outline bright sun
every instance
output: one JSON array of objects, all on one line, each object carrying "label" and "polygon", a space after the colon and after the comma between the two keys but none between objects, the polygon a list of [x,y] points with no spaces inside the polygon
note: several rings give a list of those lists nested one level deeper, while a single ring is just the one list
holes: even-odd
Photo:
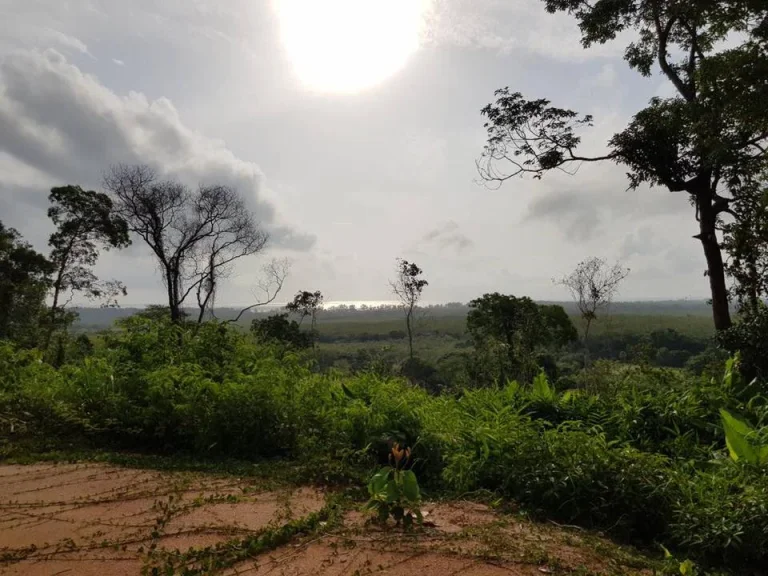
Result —
[{"label": "bright sun", "polygon": [[311,89],[327,92],[356,92],[376,85],[402,68],[409,58],[419,47],[424,12],[428,0],[273,0],[279,16],[282,38],[299,78]]}]

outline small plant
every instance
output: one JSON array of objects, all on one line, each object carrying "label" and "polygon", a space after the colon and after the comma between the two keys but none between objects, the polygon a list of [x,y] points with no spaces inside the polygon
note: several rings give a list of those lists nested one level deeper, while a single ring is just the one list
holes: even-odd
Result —
[{"label": "small plant", "polygon": [[422,524],[423,518],[420,510],[421,496],[416,474],[411,470],[406,468],[410,460],[411,452],[409,448],[402,448],[396,442],[392,447],[389,457],[390,464],[386,466],[373,475],[368,484],[370,499],[365,508],[376,512],[376,519],[383,524],[391,515],[398,526],[402,521],[404,528],[411,528],[415,522]]},{"label": "small plant", "polygon": [[694,564],[689,558],[681,562],[673,556],[667,548],[662,545],[661,547],[664,552],[664,557],[666,564],[665,574],[669,574],[670,576],[679,574],[682,576],[698,576],[699,572]]}]

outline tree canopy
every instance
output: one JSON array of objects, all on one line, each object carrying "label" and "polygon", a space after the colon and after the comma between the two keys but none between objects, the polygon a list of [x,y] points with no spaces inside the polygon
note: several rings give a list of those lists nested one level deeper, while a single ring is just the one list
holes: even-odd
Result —
[{"label": "tree canopy", "polygon": [[0,339],[9,339],[26,346],[34,346],[37,342],[38,322],[45,309],[45,298],[51,283],[50,275],[54,269],[51,262],[21,239],[21,235],[14,228],[6,228],[0,221]]},{"label": "tree canopy", "polygon": [[487,364],[497,366],[495,378],[502,381],[513,378],[530,379],[538,369],[536,352],[542,348],[563,346],[577,338],[576,330],[564,309],[556,305],[539,305],[529,298],[493,293],[471,301],[470,310],[467,316],[467,328],[476,348]]},{"label": "tree canopy", "polygon": [[60,298],[65,292],[83,292],[88,298],[100,298],[126,291],[120,282],[100,282],[91,269],[99,259],[100,249],[121,248],[129,245],[128,225],[124,219],[115,213],[112,201],[107,194],[84,190],[78,186],[53,187],[49,196],[51,204],[47,214],[57,229],[50,237],[49,242],[51,248],[50,259],[55,269],[52,286],[53,300],[50,312],[50,331],[58,325],[61,305]]},{"label": "tree canopy", "polygon": [[653,98],[647,107],[637,112],[625,129],[611,137],[604,154],[592,157],[578,153],[582,131],[592,125],[592,117],[554,106],[546,99],[529,100],[506,87],[496,91],[496,101],[483,108],[489,138],[477,167],[487,182],[499,184],[512,177],[529,174],[536,178],[553,169],[573,171],[583,162],[611,161],[626,167],[630,187],[636,188],[643,184],[666,187],[669,191],[687,193],[694,207],[700,231],[694,236],[701,242],[707,263],[714,321],[717,329],[727,329],[731,324],[723,258],[717,236],[725,215],[740,217],[734,208],[765,167],[768,135],[768,5],[762,0],[653,0],[541,0],[549,13],[564,12],[574,17],[580,29],[583,47],[615,40],[623,31],[631,31],[633,40],[625,46],[625,59],[630,67],[644,76],[650,76],[656,64],[677,92],[672,98]]}]

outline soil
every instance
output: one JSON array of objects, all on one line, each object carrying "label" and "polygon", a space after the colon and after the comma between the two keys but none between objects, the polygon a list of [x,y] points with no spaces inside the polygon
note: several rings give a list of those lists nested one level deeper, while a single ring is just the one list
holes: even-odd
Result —
[{"label": "soil", "polygon": [[[0,466],[0,574],[40,576],[138,575],[164,554],[212,547],[225,542],[237,542],[268,527],[277,527],[323,508],[326,495],[322,490],[307,487],[270,490],[253,479],[178,472],[157,472],[86,463],[52,465]],[[341,527],[313,537],[307,537],[230,567],[221,574],[343,576],[360,576],[366,574],[394,574],[426,576],[448,576],[573,574],[616,575],[651,574],[643,557],[633,550],[621,548],[598,536],[575,529],[529,522],[513,515],[500,514],[483,504],[459,501],[424,505],[425,526],[409,533],[393,527],[373,526],[360,511],[347,512]]]}]

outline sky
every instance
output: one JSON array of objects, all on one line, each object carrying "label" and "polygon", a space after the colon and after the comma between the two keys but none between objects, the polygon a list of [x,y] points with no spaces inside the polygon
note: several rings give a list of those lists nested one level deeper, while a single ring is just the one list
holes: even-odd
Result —
[{"label": "sky", "polygon": [[[45,214],[50,187],[69,183],[100,190],[104,172],[115,163],[146,164],[191,186],[216,183],[236,187],[271,238],[267,251],[242,260],[216,297],[219,305],[251,304],[262,266],[272,258],[289,258],[292,267],[284,288],[285,299],[298,289],[319,290],[331,301],[388,300],[397,256],[418,263],[430,283],[423,296],[429,302],[466,301],[492,291],[552,300],[568,300],[568,292],[552,282],[592,255],[621,262],[632,270],[620,291],[620,300],[708,297],[704,257],[694,236],[697,225],[686,197],[657,188],[628,191],[624,168],[610,164],[583,164],[575,175],[552,173],[540,180],[512,179],[496,190],[481,185],[475,165],[486,138],[480,108],[493,100],[494,90],[503,87],[596,117],[594,127],[582,133],[584,153],[601,153],[607,142],[652,96],[670,93],[660,73],[642,79],[621,60],[625,43],[618,41],[587,50],[581,47],[577,25],[566,15],[549,15],[538,0],[0,0],[0,219],[43,251],[52,228]],[[123,306],[163,302],[163,288],[150,252],[137,238],[129,249],[100,256],[98,275],[123,281],[129,290]]]}]

